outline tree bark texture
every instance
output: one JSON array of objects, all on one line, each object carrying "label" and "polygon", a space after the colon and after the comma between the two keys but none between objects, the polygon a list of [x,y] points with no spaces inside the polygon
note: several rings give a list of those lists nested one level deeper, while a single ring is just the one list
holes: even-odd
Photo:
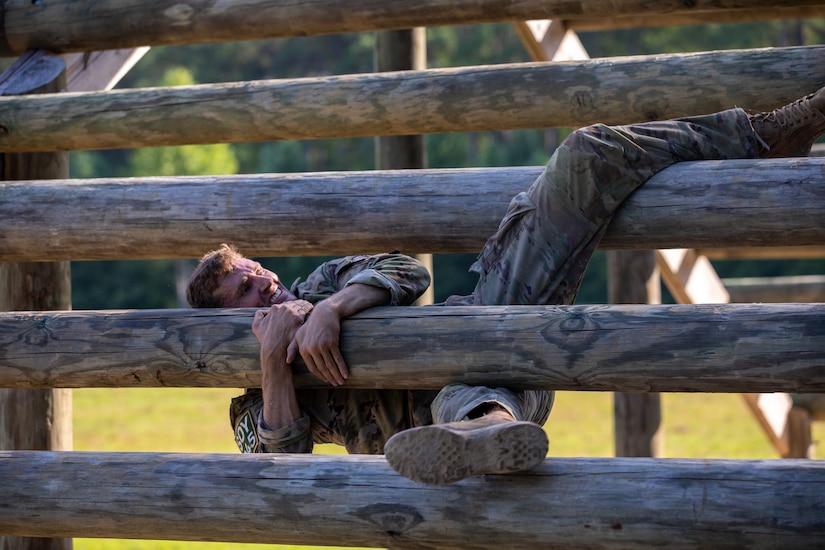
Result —
[{"label": "tree bark texture", "polygon": [[621,124],[709,113],[738,106],[754,110],[770,110],[817,90],[825,79],[824,46],[797,47],[612,58],[560,63],[527,63],[280,80],[255,81],[52,95],[40,98],[0,98],[0,151],[36,151],[120,148],[193,144],[375,136],[579,126],[595,123]]},{"label": "tree bark texture", "polygon": [[549,459],[531,472],[517,475],[487,475],[444,486],[418,484],[396,474],[382,457],[359,456],[108,453],[46,453],[0,452],[0,499],[0,532],[57,536],[206,540],[286,544],[359,546],[401,548],[511,548],[515,549],[664,548],[673,549],[820,548],[825,524],[825,462],[794,460],[763,461],[651,459]]},{"label": "tree bark texture", "polygon": [[[0,449],[49,450],[72,450],[72,394],[70,389],[0,389]],[[0,311],[71,310],[71,286],[69,261],[54,262],[0,262]],[[0,78],[1,93],[51,93],[60,91],[66,87],[65,62],[60,58],[37,51],[21,56]],[[2,180],[19,180],[69,178],[68,152],[39,152],[35,153],[13,153],[0,155]],[[73,547],[72,539],[52,538],[0,537],[0,546],[5,550],[65,550]]]},{"label": "tree bark texture", "polygon": [[[825,304],[719,304],[715,305],[614,305],[582,306],[384,307],[370,309],[342,322],[341,350],[352,371],[346,387],[438,389],[451,382],[520,388],[644,392],[673,391],[822,393],[825,387]],[[260,384],[257,341],[250,328],[254,310],[214,309],[153,310],[14,313],[0,313],[0,387],[253,387]],[[298,387],[326,387],[297,363],[295,381]]]},{"label": "tree bark texture", "polygon": [[[480,251],[488,236],[495,232],[512,196],[528,188],[541,172],[540,166],[476,169],[349,172],[298,174],[74,180],[0,183],[0,261],[24,261],[102,259],[197,258],[223,242],[232,242],[250,256],[332,255],[400,250],[406,253],[472,253]],[[676,164],[655,176],[627,200],[614,217],[600,246],[607,249],[635,249],[790,246],[812,246],[825,242],[823,178],[825,159],[706,161]]]},{"label": "tree bark texture", "polygon": [[643,15],[664,17],[662,24],[673,24],[681,17],[697,17],[706,22],[716,22],[715,14],[732,12],[745,18],[750,10],[772,9],[778,17],[816,16],[810,10],[819,3],[811,0],[787,0],[782,3],[785,9],[779,10],[773,0],[751,0],[735,2],[666,0],[651,3],[641,0],[589,0],[585,2],[561,0],[525,0],[517,2],[503,2],[499,0],[421,0],[413,2],[373,2],[366,0],[316,0],[312,2],[298,2],[259,0],[236,0],[229,2],[210,0],[112,0],[99,2],[6,0],[0,11],[0,56],[14,56],[30,49],[43,49],[56,52],[102,50],[147,45],[154,46],[342,33],[535,19],[608,18]]}]

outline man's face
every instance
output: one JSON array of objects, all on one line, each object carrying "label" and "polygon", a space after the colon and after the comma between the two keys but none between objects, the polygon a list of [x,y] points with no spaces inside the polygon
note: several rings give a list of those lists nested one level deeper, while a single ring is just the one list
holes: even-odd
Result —
[{"label": "man's face", "polygon": [[233,271],[224,277],[216,291],[222,298],[223,307],[241,308],[246,307],[264,307],[298,299],[280,282],[276,274],[264,268],[258,263],[246,258],[241,258],[233,263]]}]

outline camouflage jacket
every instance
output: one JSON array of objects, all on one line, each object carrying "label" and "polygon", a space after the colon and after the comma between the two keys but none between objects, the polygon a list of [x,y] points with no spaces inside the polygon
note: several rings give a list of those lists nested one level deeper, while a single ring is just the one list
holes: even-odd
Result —
[{"label": "camouflage jacket", "polygon": [[[329,391],[297,391],[303,416],[290,425],[273,430],[261,423],[263,401],[261,389],[251,389],[231,401],[230,418],[239,449],[243,452],[311,452],[314,442],[339,443],[356,452],[380,453],[383,445],[368,440],[363,444],[348,445],[348,441],[360,441],[363,434],[371,430],[344,420],[350,418],[352,411],[362,411],[364,404],[356,402],[361,394],[352,391],[339,393],[343,399],[354,400],[345,407],[339,406],[329,395]],[[331,296],[348,285],[358,283],[387,289],[392,296],[388,305],[411,305],[430,285],[430,275],[426,268],[414,258],[397,253],[350,256],[326,262],[317,268],[303,281],[295,281],[290,290],[296,297],[315,303]],[[408,400],[405,392],[395,392],[399,397],[391,412],[404,411]],[[390,407],[391,397],[378,402],[381,406],[375,414],[366,416],[373,421],[381,415],[382,407]],[[329,426],[333,418],[344,427],[345,434],[334,433]],[[398,422],[393,416],[381,426],[387,431]],[[428,395],[427,404],[433,398]]]},{"label": "camouflage jacket", "polygon": [[358,283],[387,289],[391,294],[391,302],[387,305],[410,305],[427,290],[430,284],[430,275],[426,268],[414,258],[396,252],[387,254],[350,256],[325,262],[318,267],[303,281],[297,280],[290,289],[296,297],[315,303],[327,298],[351,284]]}]

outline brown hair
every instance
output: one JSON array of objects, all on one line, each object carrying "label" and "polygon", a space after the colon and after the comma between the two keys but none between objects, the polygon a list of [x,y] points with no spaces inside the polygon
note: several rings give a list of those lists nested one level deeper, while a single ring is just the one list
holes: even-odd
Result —
[{"label": "brown hair", "polygon": [[194,308],[208,308],[223,307],[222,296],[215,294],[223,278],[232,272],[234,262],[243,257],[234,246],[223,243],[218,249],[211,251],[204,255],[188,280],[186,296],[189,305]]}]

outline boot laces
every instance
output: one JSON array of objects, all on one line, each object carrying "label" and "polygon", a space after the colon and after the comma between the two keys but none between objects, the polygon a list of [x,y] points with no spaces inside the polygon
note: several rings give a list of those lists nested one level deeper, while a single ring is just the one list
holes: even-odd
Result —
[{"label": "boot laces", "polygon": [[762,126],[767,124],[771,124],[784,130],[791,126],[809,118],[815,116],[814,110],[809,101],[813,94],[797,100],[792,103],[769,112],[765,112],[754,115],[754,121]]}]

